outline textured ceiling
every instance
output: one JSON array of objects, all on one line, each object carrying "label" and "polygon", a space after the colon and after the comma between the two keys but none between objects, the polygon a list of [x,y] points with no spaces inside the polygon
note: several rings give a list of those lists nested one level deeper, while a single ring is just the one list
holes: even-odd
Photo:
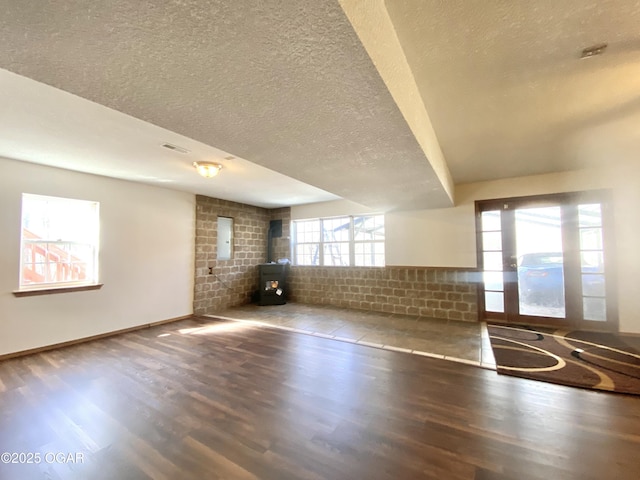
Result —
[{"label": "textured ceiling", "polygon": [[[318,188],[290,198],[290,204],[335,195],[381,210],[429,208],[451,205],[452,182],[461,183],[567,170],[619,162],[637,162],[640,149],[640,0],[346,0],[233,2],[200,0],[80,1],[0,0],[0,68],[34,79],[154,125],[195,145],[199,153],[227,152],[246,161],[245,167],[262,166]],[[579,61],[581,49],[602,42],[610,43],[604,55]],[[114,161],[125,175],[143,177],[144,164],[137,170]],[[47,163],[47,156],[33,150],[19,159]],[[34,109],[22,113],[24,125],[41,123]],[[250,181],[222,197],[242,201],[239,189],[255,189]],[[107,120],[93,108],[82,124]],[[283,189],[293,188],[284,177],[266,177]],[[8,136],[0,134],[0,155]],[[65,116],[65,104],[60,102],[60,116]],[[126,142],[136,142],[133,133]]]},{"label": "textured ceiling", "polygon": [[[566,170],[625,161],[637,163],[640,147],[640,2],[629,0],[445,0],[387,0],[385,4],[419,88],[453,178],[458,183]],[[581,49],[602,42],[609,43],[605,55],[579,60]]]},{"label": "textured ceiling", "polygon": [[3,1],[0,22],[0,67],[72,93],[261,165],[345,198],[379,209],[418,208],[451,205],[451,200],[336,0],[301,2],[296,0],[249,2],[190,0],[131,2],[127,0],[46,2],[37,0]]},{"label": "textured ceiling", "polygon": [[[58,89],[13,73],[0,68],[0,157],[26,161],[78,171],[155,185],[268,208],[333,200],[339,197],[258,165],[237,157],[230,159],[228,153]],[[192,165],[193,161],[214,161],[224,166],[217,178],[205,179],[197,175]],[[187,149],[186,154],[161,147],[165,142]]]}]

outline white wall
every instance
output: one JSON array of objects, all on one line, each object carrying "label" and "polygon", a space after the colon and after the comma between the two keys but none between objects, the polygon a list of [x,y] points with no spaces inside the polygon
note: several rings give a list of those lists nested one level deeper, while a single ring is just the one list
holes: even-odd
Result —
[{"label": "white wall", "polygon": [[452,208],[389,213],[385,216],[387,243],[386,260],[388,265],[453,267],[477,268],[475,228],[475,200],[482,200],[605,188],[613,186],[613,181],[595,170],[576,171],[507,179],[460,185],[456,187],[456,206]]},{"label": "white wall", "polygon": [[[483,182],[457,186],[455,195],[457,203],[455,207],[444,209],[390,212],[385,215],[386,233],[386,265],[477,268],[475,231],[474,202],[478,200],[609,188],[613,191],[615,250],[615,260],[620,326],[620,332],[640,333],[640,298],[636,286],[640,276],[640,163],[612,163],[607,168],[583,170]],[[292,219],[366,213],[366,208],[359,212],[351,202],[328,202],[300,207],[292,207]]]},{"label": "white wall", "polygon": [[474,205],[471,203],[450,208],[442,209],[395,212],[388,213],[385,217],[386,250],[385,255],[386,265],[409,266],[456,267],[476,268],[476,252],[474,214]]},{"label": "white wall", "polygon": [[291,207],[291,220],[297,220],[318,218],[325,217],[333,217],[347,215],[357,215],[369,213],[384,213],[378,211],[354,202],[346,200],[337,200],[294,206]]},{"label": "white wall", "polygon": [[[187,193],[0,158],[0,355],[53,344],[186,315],[192,313],[194,266],[195,196]],[[105,285],[99,290],[15,298],[11,291],[18,289],[21,213],[21,193],[29,193],[100,201],[100,282]]]}]

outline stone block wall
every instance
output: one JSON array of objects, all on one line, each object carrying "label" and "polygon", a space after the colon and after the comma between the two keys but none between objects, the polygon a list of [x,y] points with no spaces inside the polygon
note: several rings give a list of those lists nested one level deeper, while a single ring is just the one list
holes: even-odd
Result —
[{"label": "stone block wall", "polygon": [[[289,301],[397,314],[417,315],[447,319],[471,321],[478,321],[478,301],[477,284],[480,273],[470,270],[421,267],[402,267],[390,266],[381,268],[359,267],[318,267],[292,266],[289,273]],[[194,309],[195,314],[213,314],[228,307],[249,303],[258,286],[258,265],[267,260],[267,237],[270,220],[283,220],[282,237],[272,239],[272,257],[274,261],[280,258],[292,259],[290,248],[290,208],[266,209],[197,195],[196,200],[196,255]],[[234,221],[233,259],[224,261],[217,260],[217,216],[231,217]]]},{"label": "stone block wall", "polygon": [[289,275],[290,300],[301,303],[332,306],[398,314],[416,315],[456,320],[478,321],[478,295],[477,284],[479,273],[465,270],[422,267],[390,267],[378,268],[356,267],[313,267],[293,266]]},{"label": "stone block wall", "polygon": [[[194,310],[194,314],[211,314],[228,307],[250,303],[252,294],[258,288],[258,265],[266,261],[267,232],[270,218],[270,211],[266,209],[218,199],[196,195],[196,252]],[[232,258],[228,260],[217,260],[217,216],[233,217],[233,243]]]}]

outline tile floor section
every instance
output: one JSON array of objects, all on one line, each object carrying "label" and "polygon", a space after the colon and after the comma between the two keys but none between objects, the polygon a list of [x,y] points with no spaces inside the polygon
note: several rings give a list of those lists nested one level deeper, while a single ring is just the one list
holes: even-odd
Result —
[{"label": "tile floor section", "polygon": [[454,361],[495,370],[495,363],[485,323],[467,322],[401,315],[350,310],[333,307],[289,303],[284,305],[263,306],[249,305],[231,308],[209,316],[267,326],[357,344]]}]

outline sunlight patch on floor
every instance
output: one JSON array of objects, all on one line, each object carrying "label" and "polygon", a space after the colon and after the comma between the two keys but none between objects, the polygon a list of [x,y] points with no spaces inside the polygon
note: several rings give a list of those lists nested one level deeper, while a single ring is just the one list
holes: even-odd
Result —
[{"label": "sunlight patch on floor", "polygon": [[223,323],[217,323],[200,327],[181,329],[177,331],[183,335],[207,335],[219,333],[236,332],[251,328],[251,325],[247,325],[240,322],[225,322]]}]

